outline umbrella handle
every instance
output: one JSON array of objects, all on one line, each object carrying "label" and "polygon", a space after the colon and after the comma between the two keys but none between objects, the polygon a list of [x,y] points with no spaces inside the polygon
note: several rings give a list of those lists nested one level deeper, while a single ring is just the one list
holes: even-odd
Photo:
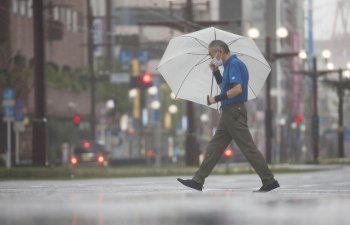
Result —
[{"label": "umbrella handle", "polygon": [[[214,96],[212,94],[213,88],[213,84],[214,76],[212,76],[211,89],[211,90],[210,96]],[[210,105],[209,102],[209,96],[207,96],[207,104]],[[217,110],[219,110],[218,103],[216,103],[217,107]]]},{"label": "umbrella handle", "polygon": [[212,76],[211,89],[210,96],[212,96],[213,86],[213,82],[214,76]]}]

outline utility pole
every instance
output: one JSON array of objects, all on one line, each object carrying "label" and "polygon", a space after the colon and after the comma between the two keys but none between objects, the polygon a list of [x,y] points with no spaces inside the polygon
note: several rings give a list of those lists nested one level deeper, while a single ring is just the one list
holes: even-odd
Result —
[{"label": "utility pole", "polygon": [[92,11],[91,0],[87,0],[87,24],[88,30],[87,35],[88,47],[88,66],[90,75],[91,95],[91,106],[90,119],[91,135],[90,137],[93,142],[95,139],[96,120],[95,117],[95,84],[94,63],[93,52],[94,46],[93,39],[92,34],[93,36],[93,20]]},{"label": "utility pole", "polygon": [[[312,61],[313,66],[311,71],[294,71],[294,72],[309,76],[311,77],[313,85],[313,104],[312,129],[312,137],[313,159],[313,163],[319,164],[319,127],[318,104],[318,84],[317,79],[330,73],[339,73],[339,76],[342,76],[342,71],[338,70],[317,70],[317,60],[316,56],[313,56]],[[340,96],[338,109],[339,113],[339,119],[338,123],[339,125],[338,129],[339,151],[339,155],[344,154],[342,149],[343,141],[343,132],[339,132],[343,129],[343,117],[342,113],[343,103],[343,98]],[[335,86],[338,84],[334,84]]]},{"label": "utility pole", "polygon": [[45,166],[47,161],[46,140],[46,134],[47,136],[46,127],[46,100],[45,77],[44,71],[45,57],[45,42],[44,35],[43,0],[37,0],[33,2],[33,23],[34,45],[34,57],[35,81],[34,89],[35,113],[33,121],[33,136],[32,140],[33,154],[32,158],[34,166]]},{"label": "utility pole", "polygon": [[[187,0],[185,4],[185,16],[183,21],[176,21],[172,20],[166,21],[155,21],[139,22],[139,25],[156,26],[164,26],[181,31],[186,33],[194,31],[200,27],[205,27],[217,25],[227,25],[231,22],[225,20],[215,21],[194,21],[193,16],[193,5],[192,0]],[[187,111],[188,127],[186,135],[185,147],[186,153],[185,159],[187,165],[199,165],[199,153],[198,144],[196,138],[195,110],[194,106],[192,102],[187,102],[186,107]],[[172,14],[173,7],[175,3],[169,1],[171,9],[170,9]],[[194,25],[198,25],[195,28]]]},{"label": "utility pole", "polygon": [[277,16],[277,0],[270,0],[266,2],[266,8],[268,11],[265,16],[266,31],[265,44],[265,54],[268,61],[271,67],[271,71],[269,75],[266,80],[265,92],[266,100],[265,98],[266,103],[265,114],[265,157],[268,164],[272,163],[272,145],[273,129],[272,125],[273,115],[273,111],[271,105],[271,91],[272,79],[276,77],[277,66],[272,56],[272,52],[276,52],[276,42]]},{"label": "utility pole", "polygon": [[111,73],[113,68],[111,67],[113,66],[112,61],[112,19],[111,15],[112,7],[111,0],[105,0],[106,2],[106,8],[105,6],[106,12],[106,18],[105,25],[106,29],[105,38],[106,46],[105,50],[106,56],[106,60],[105,65],[107,70]]},{"label": "utility pole", "polygon": [[328,85],[335,87],[337,89],[338,99],[339,97],[338,106],[338,131],[337,129],[338,137],[338,157],[341,158],[345,157],[344,153],[344,118],[343,111],[344,93],[344,89],[350,89],[350,81],[349,79],[345,80],[343,78],[343,72],[348,69],[339,69],[337,70],[330,70],[327,72],[332,73],[338,73],[338,81],[327,80],[323,81]]},{"label": "utility pole", "polygon": [[338,72],[339,76],[339,82],[338,89],[337,87],[339,101],[338,106],[338,157],[343,158],[344,156],[344,135],[343,116],[343,103],[344,93],[342,85],[343,81],[343,70],[341,69],[340,68]]},{"label": "utility pole", "polygon": [[[271,82],[273,74],[271,70],[271,74],[267,77],[265,87],[266,104],[265,115],[265,135],[266,139],[265,143],[266,149],[266,159],[267,163],[272,163],[272,156],[271,152],[272,146],[271,139],[272,141],[272,131],[273,131],[272,127],[273,111],[271,105]],[[265,55],[269,63],[273,63],[274,64],[278,59],[295,57],[299,55],[299,53],[297,52],[274,53],[271,50],[271,37],[267,36],[265,39],[265,48],[266,46],[265,52],[266,50]]]},{"label": "utility pole", "polygon": [[318,91],[317,72],[317,59],[314,55],[313,60],[312,74],[313,92],[313,110],[312,129],[312,133],[313,139],[312,137],[313,142],[312,143],[313,147],[314,163],[318,164],[319,148],[319,126],[318,107],[318,100],[317,102],[318,96]]},{"label": "utility pole", "polygon": [[[186,165],[198,165],[199,163],[199,151],[197,143],[196,134],[196,125],[195,116],[194,118],[195,111],[193,103],[189,101],[187,101],[186,106],[187,112],[188,126],[186,134],[185,147],[186,152],[186,156],[185,161],[186,161]],[[193,9],[192,0],[187,0],[186,4],[185,13],[185,19],[190,25],[193,21]],[[188,33],[193,31],[193,29],[187,24],[186,23],[185,29],[185,33]]]},{"label": "utility pole", "polygon": [[[271,153],[272,146],[271,142],[272,136],[272,124],[273,112],[271,108],[271,81],[272,73],[270,73],[266,80],[265,88],[266,94],[265,92],[266,99],[265,120],[265,137],[266,159],[267,163],[271,164],[272,160]],[[267,36],[265,41],[266,47],[266,53],[267,59],[269,62],[273,62],[271,55],[271,38]]]}]

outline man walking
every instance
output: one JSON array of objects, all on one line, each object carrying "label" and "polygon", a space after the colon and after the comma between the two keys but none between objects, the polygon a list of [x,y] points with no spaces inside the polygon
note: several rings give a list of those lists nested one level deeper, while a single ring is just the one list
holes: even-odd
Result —
[{"label": "man walking", "polygon": [[[179,182],[188,187],[201,191],[205,180],[209,175],[221,157],[223,152],[233,139],[236,143],[248,161],[259,176],[262,182],[262,187],[257,191],[262,192],[267,192],[279,187],[278,183],[275,179],[260,151],[257,148],[253,140],[247,125],[247,112],[244,103],[247,101],[249,76],[248,71],[244,63],[238,59],[236,55],[231,55],[229,48],[226,43],[220,40],[214,40],[209,45],[209,54],[213,59],[209,67],[213,71],[213,75],[221,89],[221,94],[216,96],[207,96],[207,101],[208,105],[221,102],[221,106],[222,114],[215,134],[208,144],[204,160],[192,179],[185,180],[178,177]],[[222,65],[224,66],[223,77],[217,67]]]}]

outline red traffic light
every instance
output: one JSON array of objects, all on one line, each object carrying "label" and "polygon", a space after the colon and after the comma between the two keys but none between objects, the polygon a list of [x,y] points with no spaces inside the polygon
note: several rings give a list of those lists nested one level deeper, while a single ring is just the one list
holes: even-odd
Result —
[{"label": "red traffic light", "polygon": [[89,149],[91,147],[91,143],[88,141],[84,141],[83,146],[85,149]]},{"label": "red traffic light", "polygon": [[232,158],[234,154],[232,149],[229,148],[225,150],[224,153],[224,157],[227,158]]},{"label": "red traffic light", "polygon": [[296,124],[299,124],[302,120],[303,119],[303,115],[302,114],[298,114],[297,117],[296,116],[293,122]]},{"label": "red traffic light", "polygon": [[147,149],[146,153],[146,157],[149,158],[153,158],[154,156],[154,151],[151,149]]},{"label": "red traffic light", "polygon": [[141,84],[145,86],[152,85],[153,81],[152,74],[147,72],[146,72],[142,74],[141,77]]},{"label": "red traffic light", "polygon": [[74,118],[74,123],[77,125],[79,125],[81,121],[81,120],[80,116],[76,115]]}]

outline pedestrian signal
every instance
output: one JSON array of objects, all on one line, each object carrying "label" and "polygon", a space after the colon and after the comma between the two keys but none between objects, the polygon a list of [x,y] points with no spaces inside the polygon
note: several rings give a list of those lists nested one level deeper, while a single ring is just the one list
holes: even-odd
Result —
[{"label": "pedestrian signal", "polygon": [[78,115],[77,114],[74,118],[74,124],[77,126],[80,124],[81,120],[80,116]]}]

